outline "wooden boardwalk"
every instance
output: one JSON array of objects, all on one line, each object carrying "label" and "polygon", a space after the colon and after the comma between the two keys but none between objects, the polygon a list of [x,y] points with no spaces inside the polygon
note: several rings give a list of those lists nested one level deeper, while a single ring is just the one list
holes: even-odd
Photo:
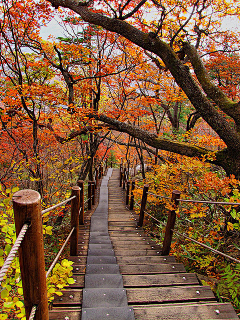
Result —
[{"label": "wooden boardwalk", "polygon": [[[108,184],[108,213],[108,230],[115,256],[122,279],[123,290],[127,297],[129,315],[118,316],[115,310],[115,315],[107,312],[104,316],[101,312],[105,305],[103,301],[98,314],[86,318],[82,313],[83,293],[85,286],[85,281],[87,261],[89,239],[91,239],[90,230],[90,213],[86,216],[85,223],[80,230],[78,257],[70,257],[74,263],[74,274],[75,284],[70,286],[61,297],[56,297],[53,304],[53,309],[50,313],[50,319],[62,320],[91,319],[103,320],[108,319],[114,320],[133,319],[132,309],[136,320],[171,319],[188,320],[239,319],[230,303],[218,303],[209,286],[201,286],[196,274],[187,274],[183,264],[176,262],[173,256],[161,256],[161,247],[157,245],[148,237],[144,233],[142,229],[136,226],[138,216],[124,205],[124,197],[123,192],[119,185],[119,170],[114,168]],[[107,296],[108,289],[98,284],[98,288],[89,290]],[[109,241],[102,236],[103,240],[102,251],[106,250]],[[83,310],[89,307],[85,297]],[[118,301],[114,310],[120,307]],[[118,292],[120,287],[111,290]],[[111,300],[112,291],[108,292]],[[105,269],[111,269],[106,264]]]}]

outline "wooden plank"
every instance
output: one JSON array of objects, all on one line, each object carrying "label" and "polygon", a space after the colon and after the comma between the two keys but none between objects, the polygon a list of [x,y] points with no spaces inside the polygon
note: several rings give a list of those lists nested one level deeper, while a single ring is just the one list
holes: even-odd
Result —
[{"label": "wooden plank", "polygon": [[114,240],[115,238],[119,238],[120,240],[120,238],[124,239],[124,238],[128,239],[129,238],[133,238],[133,237],[137,239],[139,239],[139,237],[142,237],[147,236],[142,232],[138,231],[138,229],[134,229],[136,230],[131,230],[123,232],[122,231],[118,232],[119,231],[109,231],[109,233],[110,237]]},{"label": "wooden plank", "polygon": [[211,300],[215,300],[215,297],[210,287],[206,286],[177,286],[175,287],[165,287],[139,288],[135,288],[127,289],[127,293],[128,303],[133,304],[141,304],[146,303],[146,304],[150,303],[152,304],[156,303],[177,302],[198,301]]},{"label": "wooden plank", "polygon": [[124,265],[133,264],[131,265],[138,264],[136,265],[143,264],[151,264],[168,263],[172,263],[176,262],[175,257],[173,256],[162,256],[159,255],[155,256],[149,256],[145,257],[139,256],[118,256],[117,259],[117,263]]},{"label": "wooden plank", "polygon": [[86,249],[79,249],[78,252],[78,256],[87,256],[88,250]]},{"label": "wooden plank", "polygon": [[109,226],[109,231],[131,231],[133,230],[133,226],[129,225],[124,226],[112,225],[114,226]]},{"label": "wooden plank", "polygon": [[75,283],[70,285],[69,284],[69,288],[83,288],[84,286],[84,275],[75,274],[75,276],[73,273],[73,278],[75,281]]},{"label": "wooden plank", "polygon": [[74,265],[75,264],[82,264],[82,265],[86,264],[87,258],[87,257],[71,256],[67,259],[74,262],[73,267]]},{"label": "wooden plank", "polygon": [[58,309],[49,311],[49,320],[77,320],[81,319],[81,309],[75,310],[77,309],[68,309],[64,308],[64,310],[61,310],[60,308]]},{"label": "wooden plank", "polygon": [[128,245],[136,246],[146,244],[144,245],[156,246],[160,246],[155,243],[157,242],[152,241],[148,238],[138,237],[138,239],[137,240],[133,239],[121,240],[123,238],[117,238],[115,237],[114,241],[112,238],[112,241],[113,245],[121,247],[130,246]]},{"label": "wooden plank", "polygon": [[82,265],[78,264],[74,264],[73,267],[73,274],[85,274],[86,270],[86,265],[84,264],[80,264]]},{"label": "wooden plank", "polygon": [[144,244],[143,241],[141,244],[140,240],[138,244],[132,244],[130,241],[129,245],[123,244],[125,245],[121,245],[114,243],[113,244],[113,248],[116,250],[131,250],[135,251],[136,247],[139,250],[152,250],[152,249],[160,251],[161,249],[161,247],[157,245]]},{"label": "wooden plank", "polygon": [[222,320],[228,319],[233,320],[239,320],[239,319],[230,303],[223,303],[225,304],[217,303],[210,303],[206,304],[198,303],[186,305],[187,304],[175,305],[166,305],[164,306],[160,305],[145,307],[147,306],[135,306],[134,309],[135,319],[140,320],[172,320],[213,320],[217,319]]},{"label": "wooden plank", "polygon": [[118,256],[148,256],[161,255],[161,251],[159,250],[150,249],[138,250],[129,250],[115,249],[115,255]]},{"label": "wooden plank", "polygon": [[194,274],[182,273],[179,273],[175,274],[167,274],[139,275],[123,275],[123,279],[124,287],[146,287],[161,286],[192,285],[199,285],[199,282],[196,275]]},{"label": "wooden plank", "polygon": [[66,306],[64,307],[75,306],[80,306],[82,303],[82,290],[80,289],[69,289],[62,291],[63,295],[61,296],[55,296],[52,305],[53,303],[53,307]]},{"label": "wooden plank", "polygon": [[132,221],[126,220],[128,221],[110,221],[108,222],[108,226],[109,230],[112,230],[118,228],[131,228],[129,227],[134,228],[136,225],[136,221]]},{"label": "wooden plank", "polygon": [[157,264],[153,265],[149,264],[150,265],[120,265],[120,273],[123,274],[153,274],[176,273],[181,272],[185,273],[186,271],[182,263],[175,263],[173,264]]}]

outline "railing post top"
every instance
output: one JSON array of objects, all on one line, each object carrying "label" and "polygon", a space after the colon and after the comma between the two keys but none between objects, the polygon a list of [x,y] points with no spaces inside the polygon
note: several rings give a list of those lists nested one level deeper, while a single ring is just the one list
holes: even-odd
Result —
[{"label": "railing post top", "polygon": [[177,190],[173,190],[172,193],[178,195],[182,194],[181,193],[181,191]]},{"label": "railing post top", "polygon": [[21,205],[27,205],[37,203],[41,200],[41,196],[40,195],[37,191],[30,189],[25,189],[17,191],[13,195],[13,203],[15,203]]},{"label": "railing post top", "polygon": [[80,187],[78,186],[73,186],[72,189],[73,190],[75,191],[80,190]]},{"label": "railing post top", "polygon": [[172,192],[172,196],[171,200],[175,202],[176,206],[177,205],[179,204],[179,200],[180,198],[181,192],[177,190],[173,190]]},{"label": "railing post top", "polygon": [[84,180],[79,180],[76,182],[80,184],[84,183]]}]

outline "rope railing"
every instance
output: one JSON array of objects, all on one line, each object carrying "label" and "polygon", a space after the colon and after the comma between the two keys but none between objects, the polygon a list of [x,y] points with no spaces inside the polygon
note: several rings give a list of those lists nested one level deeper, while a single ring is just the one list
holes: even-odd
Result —
[{"label": "rope railing", "polygon": [[15,257],[16,254],[22,242],[27,231],[29,227],[29,224],[24,224],[13,246],[10,252],[1,269],[0,270],[0,285],[10,266]]},{"label": "rope railing", "polygon": [[180,202],[186,202],[199,203],[208,204],[223,205],[240,205],[240,203],[236,202],[222,202],[214,201],[202,200],[186,199],[179,199]]},{"label": "rope railing", "polygon": [[171,200],[171,198],[167,196],[164,196],[158,195],[148,191],[148,194],[154,196],[158,198],[162,198],[166,199]]},{"label": "rope railing", "polygon": [[159,220],[155,217],[146,211],[143,212],[159,223],[164,226],[168,225],[167,224]]},{"label": "rope railing", "polygon": [[240,260],[239,260],[224,253],[209,246],[194,239],[190,237],[178,232],[179,231],[173,230],[172,231],[179,236],[194,242],[195,243],[210,250],[215,253],[220,255],[226,258],[236,262],[239,263],[240,263]]},{"label": "rope railing", "polygon": [[42,214],[44,214],[53,210],[69,202],[75,198],[77,196],[72,196],[74,197],[70,197],[70,198],[63,201],[62,202],[55,205],[44,210],[42,210]]},{"label": "rope railing", "polygon": [[46,278],[48,278],[49,275],[53,269],[59,259],[60,256],[69,240],[72,234],[75,229],[75,227],[73,227],[65,241],[58,253],[51,265],[46,274]]},{"label": "rope railing", "polygon": [[[240,260],[236,259],[235,258],[223,253],[222,252],[211,247],[194,239],[191,237],[185,235],[173,229],[170,230],[179,236],[194,242],[195,243],[199,245],[212,251],[213,252],[225,257],[238,263],[240,263]],[[162,225],[166,227],[167,225],[167,224],[159,220],[150,214],[146,211],[145,210],[145,214],[146,214],[156,221]]]},{"label": "rope railing", "polygon": [[34,320],[36,314],[37,308],[37,307],[38,306],[34,305],[31,310],[31,312],[28,320]]},{"label": "rope railing", "polygon": [[140,187],[136,185],[135,184],[135,188],[142,190],[142,187]]},{"label": "rope railing", "polygon": [[141,207],[138,202],[134,201],[134,204],[138,206],[139,207]]},{"label": "rope railing", "polygon": [[[174,208],[170,210],[168,218],[167,223],[161,221],[145,210],[146,206],[147,198],[148,194],[157,198],[163,198],[169,200],[176,206],[178,206],[179,202],[183,202],[190,203],[188,202],[197,203],[209,204],[220,205],[240,205],[240,203],[234,202],[207,201],[205,200],[184,199],[180,199],[180,192],[176,190],[172,192],[172,198],[169,197],[158,195],[152,192],[148,191],[149,186],[145,184],[143,188],[142,188],[135,185],[135,180],[134,178],[134,185],[132,180],[132,189],[131,193],[132,203],[140,207],[139,219],[138,226],[143,226],[144,214],[147,215],[158,223],[166,227],[164,240],[163,245],[163,250],[162,255],[168,255],[170,251],[171,247],[171,243],[173,234],[174,233],[179,236],[189,240],[201,246],[210,250],[215,253],[220,255],[235,262],[240,263],[240,260],[239,260],[209,246],[179,232],[174,230],[174,228],[176,217],[176,212]],[[142,200],[141,202],[141,206],[135,201],[133,191],[135,188],[143,190]],[[126,197],[126,206],[129,202],[130,192],[129,187],[128,186]],[[127,185],[131,184],[128,180]]]}]

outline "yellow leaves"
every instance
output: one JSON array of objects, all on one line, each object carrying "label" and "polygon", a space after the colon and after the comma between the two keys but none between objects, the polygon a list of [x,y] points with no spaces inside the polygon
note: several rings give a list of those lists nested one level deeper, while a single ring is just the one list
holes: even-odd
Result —
[{"label": "yellow leaves", "polygon": [[30,177],[30,181],[40,181],[40,178],[36,178]]},{"label": "yellow leaves", "polygon": [[52,231],[53,227],[51,226],[49,226],[43,225],[43,234],[52,235]]},{"label": "yellow leaves", "polygon": [[234,228],[233,224],[231,222],[227,222],[227,229],[228,231],[232,231]]},{"label": "yellow leaves", "polygon": [[54,296],[55,294],[59,296],[63,295],[62,294],[62,289],[69,284],[73,284],[75,282],[73,278],[72,277],[72,271],[73,267],[72,266],[73,262],[65,259],[60,262],[62,263],[57,263],[54,268],[51,275],[47,278],[48,294],[48,298],[49,302],[54,300]]}]

